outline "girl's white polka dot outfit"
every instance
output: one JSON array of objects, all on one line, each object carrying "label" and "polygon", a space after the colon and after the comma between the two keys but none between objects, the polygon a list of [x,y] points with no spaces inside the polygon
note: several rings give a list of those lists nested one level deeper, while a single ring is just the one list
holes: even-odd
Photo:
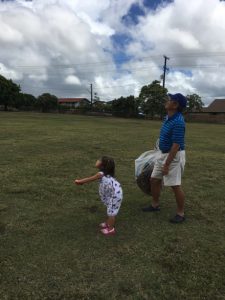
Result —
[{"label": "girl's white polka dot outfit", "polygon": [[122,202],[123,196],[123,192],[120,183],[113,177],[109,175],[105,176],[103,172],[100,172],[101,176],[102,174],[103,176],[100,180],[99,189],[99,193],[101,200],[107,207],[107,215],[110,216],[116,216],[118,213]]}]

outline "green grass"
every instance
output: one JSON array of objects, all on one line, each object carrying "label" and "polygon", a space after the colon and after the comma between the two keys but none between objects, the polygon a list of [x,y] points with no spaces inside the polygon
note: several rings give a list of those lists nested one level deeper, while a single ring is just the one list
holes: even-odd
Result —
[{"label": "green grass", "polygon": [[[187,124],[187,162],[183,185],[186,195],[186,223],[177,226],[169,223],[167,219],[175,213],[175,203],[171,190],[165,189],[162,195],[161,212],[151,215],[142,213],[140,208],[150,202],[150,198],[141,193],[134,182],[134,159],[152,147],[159,133],[160,123],[140,120],[132,120],[65,115],[21,113],[0,113],[0,223],[0,299],[25,300],[100,299],[147,299],[151,300],[160,299],[189,299],[225,299],[225,199],[224,195],[225,171],[225,125]],[[95,173],[94,163],[103,153],[115,157],[117,168],[117,176],[124,189],[124,200],[117,222],[117,235],[108,239],[98,233],[98,224],[105,218],[105,209],[99,201],[97,183],[79,187],[73,185],[73,179]]]}]

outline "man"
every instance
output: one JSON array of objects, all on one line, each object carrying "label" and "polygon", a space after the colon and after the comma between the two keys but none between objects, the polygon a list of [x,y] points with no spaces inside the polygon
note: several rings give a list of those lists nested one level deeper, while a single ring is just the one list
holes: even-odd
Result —
[{"label": "man", "polygon": [[186,106],[187,100],[182,94],[178,93],[176,94],[168,94],[168,98],[165,106],[167,113],[165,120],[161,128],[159,142],[159,148],[161,151],[160,157],[156,161],[151,177],[151,190],[153,199],[150,207],[143,208],[143,212],[155,212],[160,211],[159,200],[162,184],[163,181],[164,186],[170,186],[174,193],[177,205],[177,211],[175,216],[169,221],[173,223],[181,223],[185,220],[184,211],[184,205],[185,197],[181,185],[181,177],[184,169],[185,161],[185,124],[182,111]]}]

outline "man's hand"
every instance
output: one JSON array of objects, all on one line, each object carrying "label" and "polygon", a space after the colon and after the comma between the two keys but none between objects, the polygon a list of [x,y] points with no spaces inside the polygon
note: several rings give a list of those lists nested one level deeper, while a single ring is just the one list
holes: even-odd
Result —
[{"label": "man's hand", "polygon": [[163,175],[165,176],[169,174],[169,165],[165,164],[163,167]]}]

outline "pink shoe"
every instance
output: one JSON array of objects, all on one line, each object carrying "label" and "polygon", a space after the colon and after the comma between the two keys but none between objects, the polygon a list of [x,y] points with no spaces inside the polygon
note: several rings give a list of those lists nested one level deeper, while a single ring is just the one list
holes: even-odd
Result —
[{"label": "pink shoe", "polygon": [[99,227],[102,229],[108,228],[108,224],[105,222],[101,223],[100,222]]},{"label": "pink shoe", "polygon": [[102,234],[106,235],[105,236],[113,235],[117,232],[115,232],[115,228],[110,229],[107,227],[108,228],[101,229]]}]

